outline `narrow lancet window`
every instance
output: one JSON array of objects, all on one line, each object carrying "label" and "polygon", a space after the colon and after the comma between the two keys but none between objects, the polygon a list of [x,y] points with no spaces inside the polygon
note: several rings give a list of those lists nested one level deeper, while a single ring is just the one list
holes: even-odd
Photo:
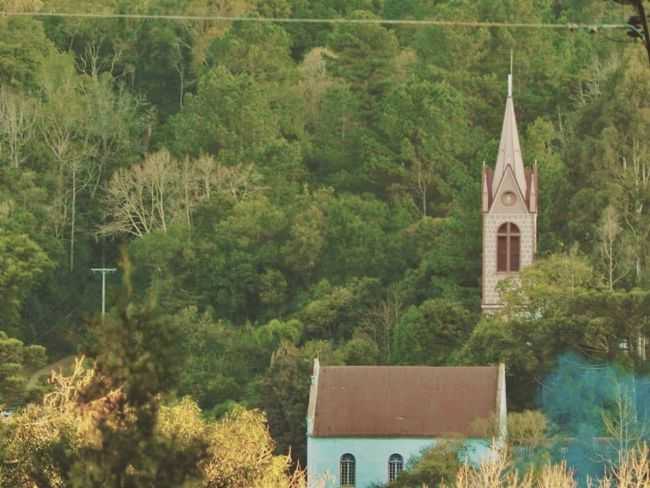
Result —
[{"label": "narrow lancet window", "polygon": [[512,272],[519,271],[520,265],[520,232],[518,227],[512,223],[504,223],[499,227],[497,235],[497,272]]}]

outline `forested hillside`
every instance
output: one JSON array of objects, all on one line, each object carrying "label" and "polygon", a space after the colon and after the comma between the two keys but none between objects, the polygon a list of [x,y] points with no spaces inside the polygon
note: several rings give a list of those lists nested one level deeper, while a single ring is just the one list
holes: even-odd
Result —
[{"label": "forested hillside", "polygon": [[[27,376],[44,364],[76,353],[99,359],[114,380],[151,387],[133,408],[146,410],[159,391],[171,398],[190,396],[208,418],[220,418],[237,405],[264,410],[278,451],[304,459],[306,403],[313,357],[325,364],[508,364],[510,410],[534,407],[541,380],[566,351],[644,371],[644,353],[636,338],[650,331],[650,73],[644,48],[619,30],[404,26],[400,25],[237,22],[124,18],[0,17],[0,359],[0,403],[19,404],[39,394],[26,392]],[[529,23],[624,23],[631,10],[600,0],[438,0],[2,0],[5,9],[27,11],[310,18],[472,20]],[[481,237],[480,190],[482,164],[495,164],[512,50],[514,54],[514,99],[526,165],[537,161],[540,174],[539,263],[522,273],[522,287],[505,290],[506,314],[480,318]],[[119,267],[119,273],[107,276],[109,316],[100,322],[101,280],[92,267]],[[115,461],[89,457],[101,466]],[[154,365],[145,369],[136,357]]]}]

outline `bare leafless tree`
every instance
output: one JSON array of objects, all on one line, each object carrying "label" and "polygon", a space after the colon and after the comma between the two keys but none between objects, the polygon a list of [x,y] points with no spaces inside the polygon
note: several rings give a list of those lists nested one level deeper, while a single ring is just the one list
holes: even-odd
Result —
[{"label": "bare leafless tree", "polygon": [[[75,258],[76,225],[77,215],[77,198],[79,191],[86,187],[92,179],[92,165],[88,163],[92,160],[94,148],[90,142],[89,134],[81,130],[84,121],[75,117],[63,117],[68,107],[63,99],[55,102],[45,113],[40,133],[45,144],[58,167],[58,196],[61,213],[61,230],[66,223],[69,214],[70,232],[69,267],[74,270]],[[79,109],[78,114],[83,113],[83,109]]]},{"label": "bare leafless tree", "polygon": [[613,290],[615,283],[624,277],[627,273],[621,261],[623,260],[623,246],[621,238],[621,227],[619,223],[619,215],[616,209],[610,205],[604,211],[598,231],[600,242],[600,251],[607,273],[609,290]]},{"label": "bare leafless tree", "polygon": [[116,172],[109,183],[106,195],[106,210],[108,222],[100,227],[98,233],[102,235],[130,234],[138,238],[155,231],[167,232],[169,226],[174,222],[182,222],[191,228],[193,211],[202,202],[217,194],[223,195],[236,202],[246,198],[251,193],[263,189],[256,183],[257,175],[250,165],[224,166],[212,157],[204,155],[195,160],[187,159],[178,162],[168,151],[163,150],[147,156],[142,163]]},{"label": "bare leafless tree", "polygon": [[0,87],[0,152],[6,152],[11,165],[17,170],[25,160],[26,154],[23,150],[31,143],[35,135],[38,115],[37,103],[20,94],[11,91],[5,87]]},{"label": "bare leafless tree", "polygon": [[176,203],[172,201],[178,196],[174,190],[176,183],[175,162],[167,151],[161,151],[150,155],[142,163],[127,169],[120,169],[113,176],[109,184],[106,198],[107,210],[111,220],[108,224],[101,227],[99,233],[105,235],[121,233],[128,233],[140,238],[153,231],[158,230],[167,231],[168,215]]},{"label": "bare leafless tree", "polygon": [[372,330],[374,330],[374,341],[379,344],[386,360],[389,360],[391,352],[391,344],[393,332],[401,317],[404,306],[399,292],[395,287],[388,290],[384,299],[379,302],[369,311],[368,316],[364,319],[364,323]]},{"label": "bare leafless tree", "polygon": [[647,241],[650,236],[650,227],[647,223],[647,211],[646,204],[650,190],[650,143],[640,137],[632,137],[628,148],[629,153],[621,156],[621,171],[619,175],[619,179],[629,201],[628,212],[624,215],[628,230],[633,237],[635,253],[634,264],[635,278],[640,281],[643,270],[643,260],[647,245]]}]

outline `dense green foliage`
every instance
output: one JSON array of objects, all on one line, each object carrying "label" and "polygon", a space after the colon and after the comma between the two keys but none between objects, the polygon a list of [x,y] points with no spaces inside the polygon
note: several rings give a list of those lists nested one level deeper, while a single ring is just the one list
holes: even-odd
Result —
[{"label": "dense green foliage", "polygon": [[[531,407],[538,383],[566,350],[643,369],[635,342],[640,333],[650,334],[650,76],[642,48],[617,32],[591,34],[585,31],[259,23],[239,22],[7,17],[0,20],[0,331],[1,354],[13,358],[0,373],[0,388],[17,389],[32,355],[22,344],[43,344],[53,360],[77,351],[97,357],[103,373],[127,388],[147,380],[150,390],[127,394],[136,409],[153,409],[142,442],[151,442],[159,392],[191,396],[203,410],[218,418],[237,404],[265,409],[278,449],[304,459],[306,401],[312,360],[319,355],[323,364],[480,364],[507,361],[512,408]],[[507,314],[480,319],[480,170],[495,160],[511,49],[515,52],[514,77],[517,113],[526,162],[538,161],[540,173],[539,263],[524,274],[521,288],[505,289]],[[514,2],[394,0],[88,0],[82,8],[94,12],[268,16],[487,20],[527,22],[618,22],[620,11],[601,1],[518,0]],[[120,273],[108,277],[109,306],[122,311],[99,323],[100,281],[88,268],[115,265],[122,245],[133,263],[132,302],[145,303],[153,288],[158,303],[154,317],[141,305],[116,307]],[[14,8],[72,11],[82,7],[73,0],[10,2]],[[84,452],[90,464],[110,466],[124,461],[90,449]],[[128,445],[126,437],[109,437],[116,446]],[[126,354],[131,363],[111,363]],[[83,479],[92,487],[94,473]]]},{"label": "dense green foliage", "polygon": [[36,369],[45,365],[46,353],[44,347],[35,345],[26,346],[18,339],[8,337],[6,333],[0,331],[0,408],[10,407],[21,403],[29,393],[33,393],[28,386],[28,375]]}]

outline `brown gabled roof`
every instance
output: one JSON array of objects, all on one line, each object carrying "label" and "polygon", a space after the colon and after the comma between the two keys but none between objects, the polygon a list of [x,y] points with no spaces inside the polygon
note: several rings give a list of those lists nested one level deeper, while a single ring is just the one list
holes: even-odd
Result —
[{"label": "brown gabled roof", "polygon": [[444,437],[455,435],[472,436],[476,420],[492,418],[497,409],[498,367],[347,366],[321,367],[318,377],[313,436],[322,437]]}]

